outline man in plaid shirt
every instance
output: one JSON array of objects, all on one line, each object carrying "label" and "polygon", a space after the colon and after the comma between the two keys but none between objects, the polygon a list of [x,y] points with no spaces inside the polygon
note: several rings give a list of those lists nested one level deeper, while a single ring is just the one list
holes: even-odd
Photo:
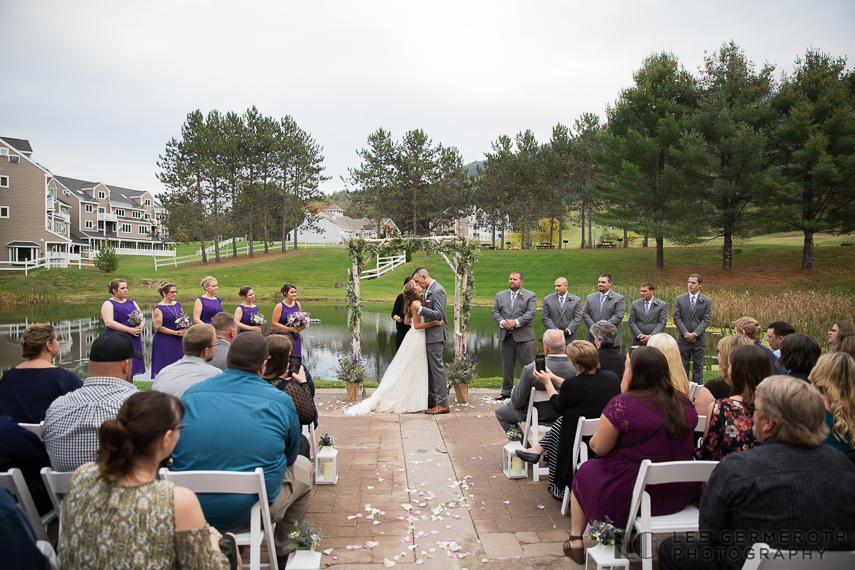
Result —
[{"label": "man in plaid shirt", "polygon": [[120,407],[129,396],[138,390],[132,383],[132,358],[143,358],[142,354],[134,350],[131,339],[124,333],[108,333],[96,338],[90,350],[89,375],[82,388],[57,398],[47,410],[42,433],[53,470],[64,472],[73,471],[83,464],[94,461],[98,445],[98,430],[104,420],[115,418]]}]

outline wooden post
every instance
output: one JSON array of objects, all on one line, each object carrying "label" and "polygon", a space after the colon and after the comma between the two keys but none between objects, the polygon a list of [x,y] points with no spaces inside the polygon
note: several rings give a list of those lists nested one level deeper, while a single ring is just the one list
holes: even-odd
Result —
[{"label": "wooden post", "polygon": [[[456,350],[456,354],[461,355],[466,344],[468,332],[468,326],[461,325],[460,327],[455,327],[460,329],[457,337]],[[462,277],[461,284],[461,305],[462,303],[462,295],[466,292],[468,284],[468,271],[465,271]]]},{"label": "wooden post", "polygon": [[[354,283],[354,293],[357,299],[356,303],[361,306],[360,287],[360,276],[358,264],[358,260],[354,257],[352,264],[353,277]],[[356,321],[352,334],[352,343],[353,351],[356,355],[361,353],[360,339],[361,327],[361,315]]]}]

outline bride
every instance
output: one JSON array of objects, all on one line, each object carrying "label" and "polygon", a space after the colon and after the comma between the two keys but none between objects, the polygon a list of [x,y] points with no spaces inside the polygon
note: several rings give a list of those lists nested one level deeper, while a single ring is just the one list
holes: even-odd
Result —
[{"label": "bride", "polygon": [[444,321],[422,322],[418,311],[421,306],[421,287],[414,281],[410,281],[404,287],[403,293],[405,302],[404,314],[409,315],[412,321],[412,329],[408,332],[397,353],[385,372],[379,386],[372,396],[346,410],[345,415],[364,415],[373,411],[397,413],[412,413],[426,410],[428,401],[428,368],[425,333],[425,329],[443,324]]}]

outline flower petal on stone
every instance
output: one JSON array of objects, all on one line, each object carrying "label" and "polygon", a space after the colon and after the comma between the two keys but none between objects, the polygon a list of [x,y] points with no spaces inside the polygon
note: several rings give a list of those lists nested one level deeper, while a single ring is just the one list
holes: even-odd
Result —
[{"label": "flower petal on stone", "polygon": [[322,552],[326,555],[330,555],[332,553],[333,549],[334,548],[330,548],[325,550]]},{"label": "flower petal on stone", "polygon": [[385,559],[384,560],[384,565],[387,569],[396,565],[396,562],[387,558]]}]

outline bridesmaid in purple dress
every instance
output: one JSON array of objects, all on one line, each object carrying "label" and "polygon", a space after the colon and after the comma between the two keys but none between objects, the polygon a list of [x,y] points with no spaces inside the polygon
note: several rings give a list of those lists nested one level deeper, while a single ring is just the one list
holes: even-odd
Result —
[{"label": "bridesmaid in purple dress", "polygon": [[[625,527],[634,486],[642,460],[649,459],[653,462],[693,460],[693,434],[698,422],[698,415],[688,397],[675,389],[671,381],[668,360],[657,348],[641,346],[632,353],[622,381],[623,394],[612,399],[604,409],[596,432],[590,441],[590,449],[601,457],[582,463],[573,479],[571,501],[571,535],[564,545],[564,553],[579,564],[584,564],[583,532],[589,520],[604,521],[607,516],[617,528]],[[651,497],[651,515],[656,516],[677,513],[699,494],[699,484],[695,482],[649,486],[646,491]]]},{"label": "bridesmaid in purple dress", "polygon": [[287,326],[287,319],[290,314],[303,310],[297,300],[297,290],[295,286],[287,282],[280,290],[280,291],[286,299],[275,306],[272,318],[272,326],[276,328],[284,329],[292,334],[293,342],[293,346],[292,355],[302,356],[300,332],[307,327],[304,326],[298,327],[291,327]]},{"label": "bridesmaid in purple dress", "polygon": [[238,334],[248,331],[252,331],[261,333],[261,326],[251,324],[250,319],[253,316],[258,314],[259,308],[254,304],[255,298],[254,290],[248,286],[243,286],[239,292],[239,296],[245,301],[236,308],[234,315],[239,330]]},{"label": "bridesmaid in purple dress", "polygon": [[181,359],[183,355],[182,339],[187,329],[177,329],[176,320],[182,312],[181,304],[176,301],[177,289],[175,283],[165,282],[159,286],[158,291],[162,296],[163,300],[153,310],[153,322],[154,334],[152,344],[151,378],[154,379],[161,369]]},{"label": "bridesmaid in purple dress", "polygon": [[[135,310],[139,310],[139,306],[133,301],[128,299],[128,290],[127,283],[121,279],[115,279],[109,284],[108,291],[113,297],[104,301],[101,308],[101,315],[105,325],[104,334],[113,333],[122,333],[127,335],[131,338],[135,350],[142,352],[141,334],[143,330],[144,323],[135,326],[130,324],[128,317]],[[145,364],[142,360],[134,358],[132,368],[132,376],[145,373]]]},{"label": "bridesmaid in purple dress", "polygon": [[201,286],[205,290],[205,294],[197,298],[194,304],[193,315],[193,324],[210,324],[214,316],[218,313],[223,311],[222,303],[216,296],[218,289],[218,281],[212,276],[207,276],[201,280]]}]

